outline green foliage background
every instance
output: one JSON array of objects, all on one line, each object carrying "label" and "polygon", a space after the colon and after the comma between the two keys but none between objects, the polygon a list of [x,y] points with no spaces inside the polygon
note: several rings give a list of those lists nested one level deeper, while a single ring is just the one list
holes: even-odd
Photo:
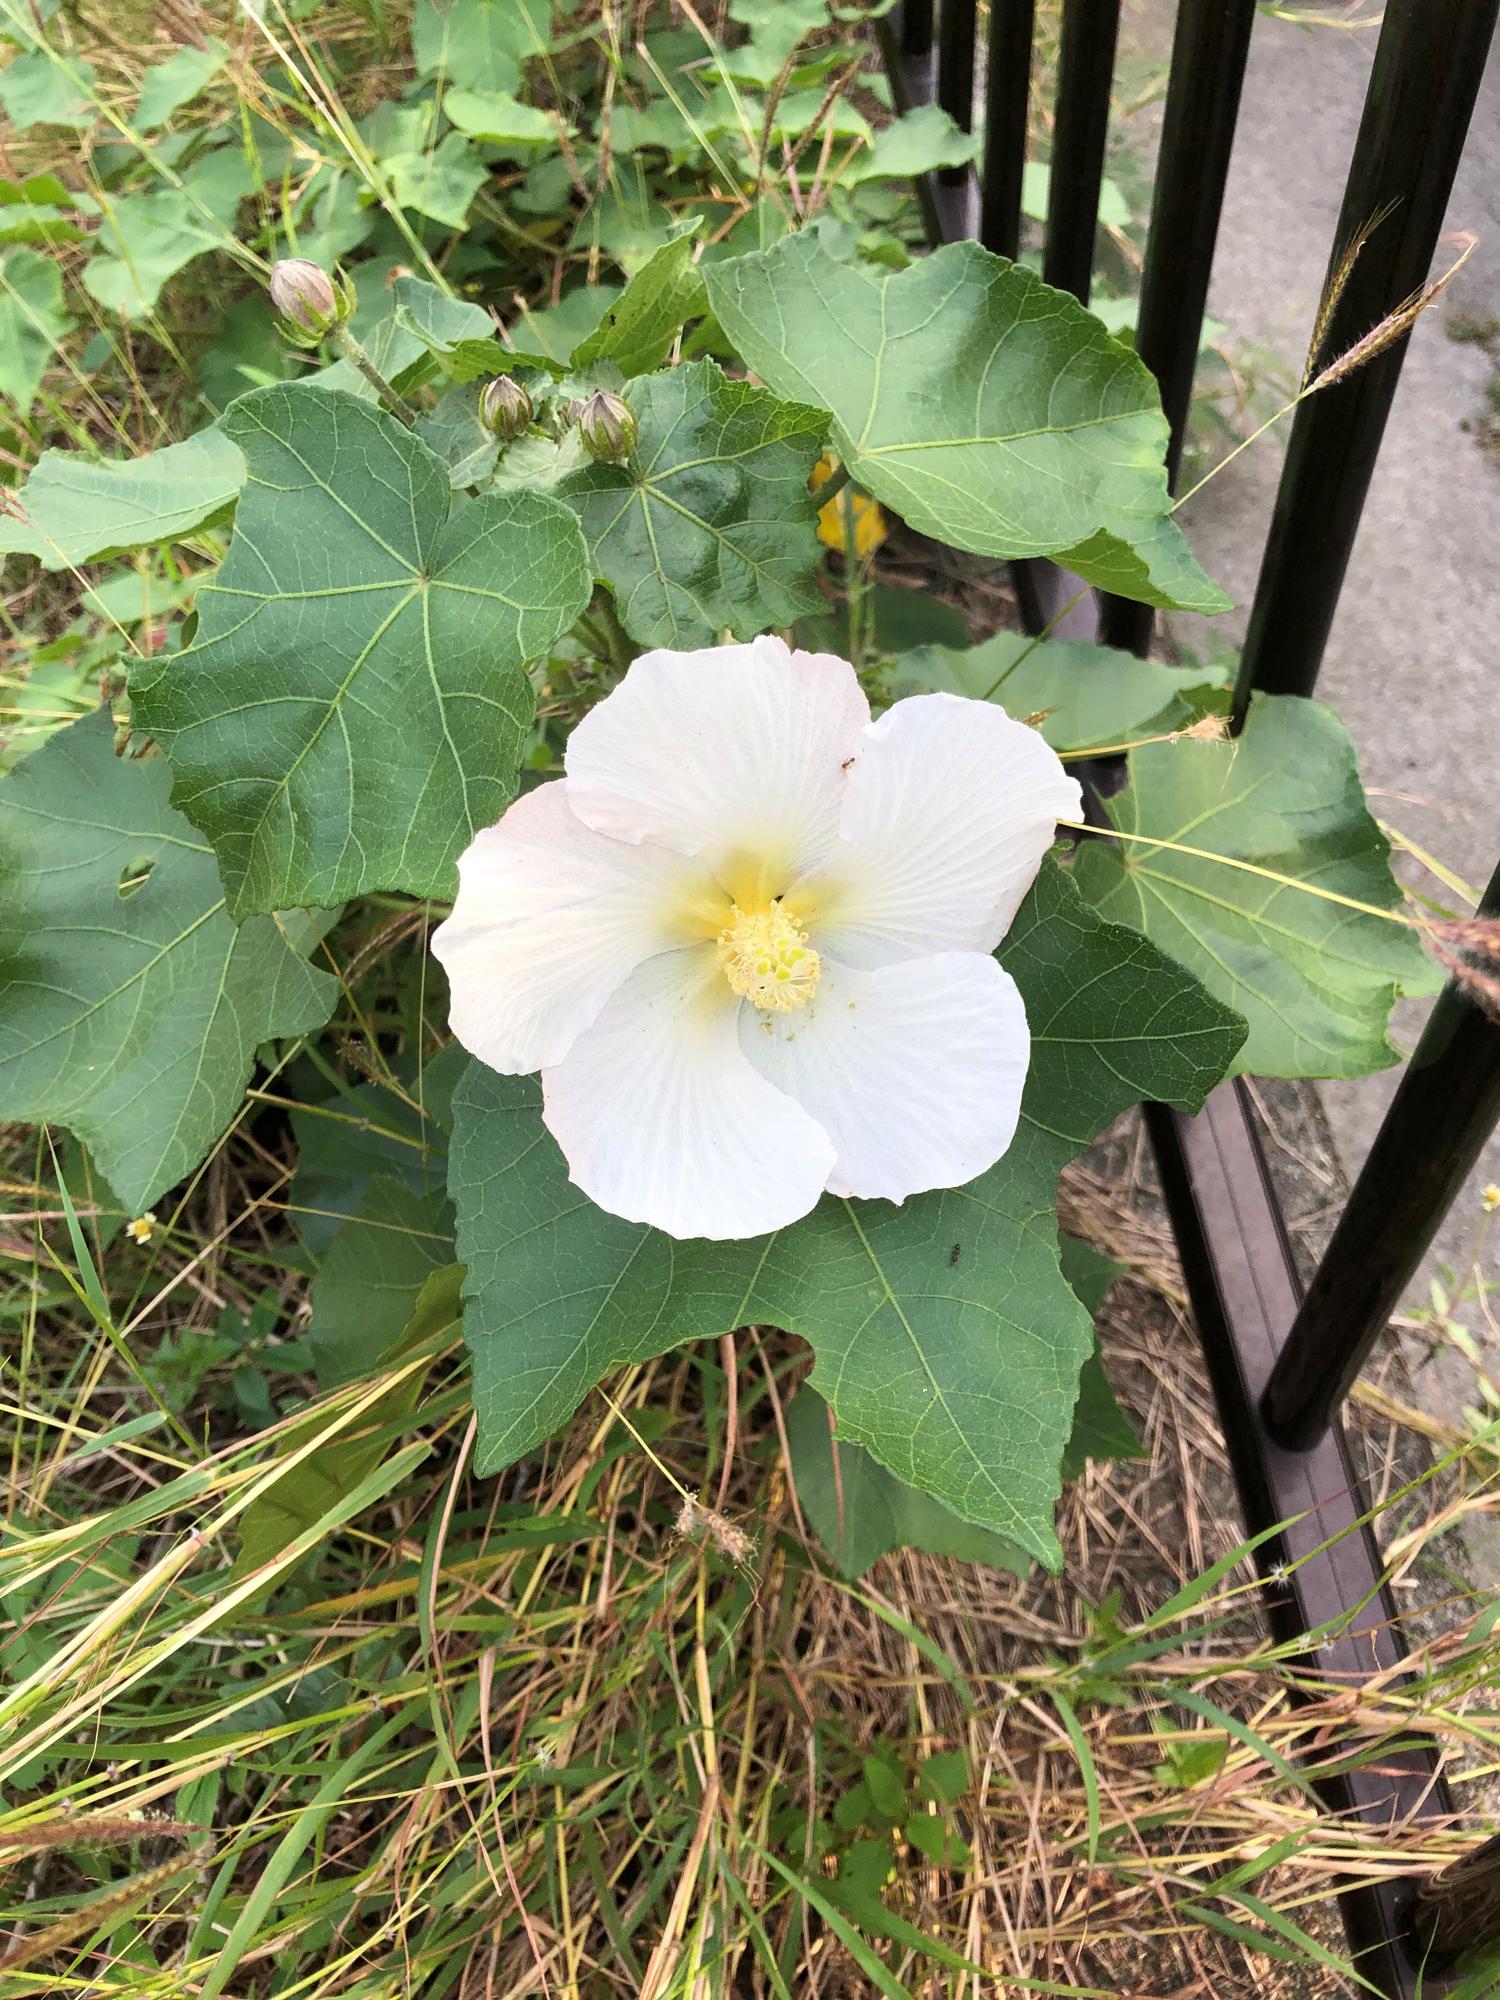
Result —
[{"label": "green foliage background", "polygon": [[[1040,554],[1157,607],[1224,608],[1170,513],[1161,409],[1117,296],[1093,314],[972,244],[927,255],[910,177],[971,158],[974,143],[932,106],[895,116],[860,9],[734,0],[720,41],[679,11],[452,0],[208,10],[201,35],[0,0],[12,173],[0,185],[0,392],[9,654],[0,740],[0,1117],[15,1121],[39,1233],[4,1309],[21,1379],[55,1361],[55,1403],[19,1396],[0,1600],[21,1663],[0,1702],[0,1780],[28,1814],[172,1804],[184,1828],[247,1824],[185,1921],[135,1917],[162,1885],[101,1862],[58,1920],[108,1944],[120,1991],[384,1993],[385,1849],[331,1888],[323,1844],[348,1798],[507,1802],[534,1913],[571,1938],[567,1873],[548,1858],[568,1823],[619,1962],[645,1981],[639,1910],[672,1909],[705,1752],[674,1704],[742,1699],[737,1635],[764,1616],[731,1523],[686,1495],[690,1557],[640,1558],[620,1481],[676,1428],[733,1456],[736,1422],[754,1431],[749,1509],[774,1487],[775,1437],[843,1605],[881,1558],[908,1547],[1025,1572],[1058,1565],[1062,1484],[1142,1449],[1101,1368],[1092,1323],[1116,1267],[1057,1231],[1058,1176],[1093,1137],[1143,1096],[1193,1109],[1228,1074],[1355,1077],[1392,1061],[1391,1004],[1431,983],[1339,720],[1315,702],[1261,699],[1230,741],[1223,664],[1166,664],[995,629],[994,593],[898,588],[923,573]],[[1096,838],[1051,856],[999,954],[1025,993],[1036,1051],[1013,1149],[976,1183],[894,1205],[830,1199],[775,1240],[684,1246],[598,1213],[569,1187],[530,1081],[485,1073],[448,1039],[442,974],[425,950],[464,846],[524,786],[557,770],[569,729],[643,651],[771,631],[851,657],[875,705],[940,687],[1030,718],[1064,758],[1123,748],[1127,778]],[[892,1964],[962,1969],[965,1937],[917,1928],[890,1869],[977,1870],[971,1755],[913,1727],[867,1754],[818,1724],[838,1801],[809,1814],[781,1777],[765,1787],[714,1905],[772,1993],[793,1990],[809,1911],[874,1991],[904,1992]],[[1078,1856],[1105,1863],[1091,1721],[1198,1614],[1191,1594],[1130,1635],[1107,1602],[1045,1686],[1084,1787]],[[489,1848],[449,1896],[443,1855],[473,1856],[474,1822],[440,1822],[417,1860],[420,1990],[445,1994],[493,1930]],[[349,328],[308,352],[278,341],[264,297],[270,265],[291,254],[350,271],[359,297]],[[636,1681],[636,1733],[572,1754],[588,1626],[620,1574],[625,1636],[599,1703]],[[1197,1710],[1190,1742],[1165,1737],[1170,1787],[1209,1786],[1246,1740]],[[620,463],[589,458],[569,409],[598,389],[624,396],[640,434]],[[489,1696],[508,1671],[546,1689],[499,1780]],[[482,385],[501,370],[525,385],[535,422],[506,444],[480,422]],[[951,1658],[889,1613],[913,1687],[923,1659],[968,1716]],[[742,1328],[767,1363],[768,1390],[729,1372],[724,1338]],[[671,1409],[631,1395],[660,1356],[675,1356]],[[235,1632],[234,1674],[183,1667]],[[1124,193],[1106,181],[1105,225],[1132,226]],[[861,519],[890,534],[884,555],[850,540]],[[1026,212],[1045,206],[1045,162],[1030,163]],[[610,1841],[639,1818],[651,1827],[621,1862]]]}]

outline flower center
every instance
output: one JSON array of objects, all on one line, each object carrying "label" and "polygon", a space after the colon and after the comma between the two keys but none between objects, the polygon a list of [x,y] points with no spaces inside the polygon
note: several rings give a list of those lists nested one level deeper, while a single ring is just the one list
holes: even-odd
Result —
[{"label": "flower center", "polygon": [[807,944],[807,934],[778,902],[757,913],[747,914],[736,905],[718,938],[718,962],[734,992],[765,1011],[786,1012],[802,1008],[814,996],[821,974],[820,954]]}]

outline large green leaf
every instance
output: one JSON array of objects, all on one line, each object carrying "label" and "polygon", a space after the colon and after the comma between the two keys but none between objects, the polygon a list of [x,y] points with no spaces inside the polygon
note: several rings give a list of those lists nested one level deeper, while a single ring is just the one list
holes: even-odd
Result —
[{"label": "large green leaf", "polygon": [[440,1193],[416,1194],[396,1179],[378,1175],[371,1179],[354,1215],[336,1232],[311,1286],[312,1321],[310,1329],[319,1381],[325,1386],[368,1373],[410,1320],[423,1287],[433,1272],[453,1262],[451,1206]]},{"label": "large green leaf", "polygon": [[103,710],[61,732],[0,783],[0,870],[6,919],[0,943],[0,1118],[61,1122],[90,1146],[106,1179],[129,1209],[142,1210],[206,1156],[237,1110],[260,1042],[311,1031],[326,1020],[339,991],[333,978],[310,969],[277,920],[263,917],[237,928],[227,916],[213,854],[168,802],[169,774],[160,759],[140,763],[114,757],[110,714]]},{"label": "large green leaf", "polygon": [[394,281],[393,327],[416,338],[427,352],[443,364],[443,373],[452,381],[467,383],[481,376],[507,370],[511,360],[496,338],[494,323],[487,312],[474,302],[462,300],[432,284],[406,273]]},{"label": "large green leaf", "polygon": [[159,451],[126,461],[94,460],[76,452],[49,450],[43,454],[16,498],[19,512],[0,518],[0,553],[35,554],[44,568],[58,570],[179,539],[224,518],[235,505],[246,472],[241,452],[217,426]]},{"label": "large green leaf", "polygon": [[452,893],[457,853],[508,804],[534,705],[524,663],[545,652],[585,608],[591,583],[577,523],[559,503],[530,492],[484,497],[449,510],[449,477],[440,459],[389,417],[343,392],[277,384],[238,400],[222,421],[249,468],[230,551],[213,584],[200,592],[198,640],[186,654],[140,662],[130,680],[137,719],[163,743],[174,770],[174,801],[215,845],[235,916],[299,904],[333,905],[365,889],[403,889],[428,896]]},{"label": "large green leaf", "polygon": [[143,318],[153,310],[166,283],[193,260],[211,250],[227,248],[235,241],[232,226],[240,199],[251,190],[255,176],[245,153],[237,147],[218,147],[181,178],[181,184],[113,199],[106,204],[95,253],[82,272],[84,285],[103,306],[128,318]]},{"label": "large green leaf", "polygon": [[1002,1567],[1024,1577],[1030,1568],[1030,1556],[1004,1537],[958,1518],[931,1495],[899,1481],[864,1450],[835,1436],[829,1407],[811,1387],[803,1387],[787,1409],[786,1426],[798,1501],[810,1527],[827,1549],[841,1575],[853,1579],[863,1575],[880,1557],[904,1548]]},{"label": "large green leaf", "polygon": [[8,116],[7,121],[14,133],[22,133],[37,125],[53,125],[82,130],[92,123],[98,112],[94,70],[87,62],[66,59],[58,50],[39,48],[17,57],[0,72],[0,101]]},{"label": "large green leaf", "polygon": [[512,1460],[555,1430],[605,1374],[688,1340],[763,1319],[805,1336],[816,1353],[811,1383],[835,1409],[841,1439],[862,1447],[900,1479],[1049,1564],[1060,1560],[1051,1516],[1092,1321],[1060,1273],[1055,1201],[1060,1168],[1108,1121],[1142,1095],[1195,1106],[1232,1060],[1243,1025],[1137,933],[1101,922],[1056,864],[1046,865],[1000,953],[1026,999],[1034,1046],[1019,1132],[1007,1157],[968,1187],[916,1196],[902,1206],[826,1198],[809,1217],[775,1236],[744,1242],[680,1242],[598,1211],[568,1182],[562,1157],[542,1123],[536,1080],[503,1078],[475,1065],[457,1090],[449,1184],[458,1215],[458,1253],[468,1266],[465,1326],[473,1357],[482,1469]]},{"label": "large green leaf", "polygon": [[[1202,849],[1208,858],[1136,842],[1090,841],[1080,859],[1080,887],[1107,915],[1141,930],[1249,1021],[1239,1068],[1261,1075],[1343,1077],[1364,1075],[1397,1059],[1386,1033],[1391,1006],[1401,992],[1429,984],[1429,968],[1411,929],[1306,891],[1303,885],[1395,912],[1402,901],[1390,871],[1388,844],[1367,809],[1349,736],[1331,709],[1298,697],[1258,696],[1238,740],[1165,742],[1131,752],[1129,789],[1107,803],[1112,822],[1124,831]],[[1284,881],[1226,864],[1243,861]]]},{"label": "large green leaf", "polygon": [[517,349],[535,353],[562,371],[572,354],[599,325],[608,309],[623,295],[623,288],[615,284],[580,285],[563,295],[556,306],[535,310],[521,304],[509,331]]},{"label": "large green leaf", "polygon": [[1035,641],[1007,630],[970,649],[924,644],[898,659],[889,677],[893,696],[941,690],[976,699],[993,699],[1015,717],[1044,716],[1038,727],[1045,740],[1060,751],[1114,746],[1144,734],[1174,729],[1191,717],[1184,694],[1213,680],[1210,670],[1200,667],[1174,667],[1082,641]]},{"label": "large green leaf", "polygon": [[931,101],[902,115],[876,133],[872,145],[856,154],[839,172],[839,179],[847,185],[882,178],[911,179],[943,167],[964,165],[975,157],[976,138],[960,128],[949,113]]},{"label": "large green leaf", "polygon": [[710,307],[746,362],[775,392],[829,411],[837,448],[861,485],[917,528],[954,546],[994,557],[1051,556],[1100,586],[1155,604],[1218,612],[1229,602],[1200,569],[1170,516],[1164,459],[1168,430],[1150,371],[1070,297],[974,243],[953,244],[897,273],[836,261],[809,232],[757,253],[704,267]]},{"label": "large green leaf", "polygon": [[[906,1547],[959,1560],[999,1565],[1024,1576],[1030,1558],[1005,1538],[961,1520],[932,1496],[899,1481],[862,1449],[836,1436],[829,1407],[810,1386],[803,1386],[787,1412],[787,1437],[798,1500],[808,1521],[845,1578],[858,1578],[884,1555]],[[1117,1403],[1103,1370],[1096,1343],[1083,1364],[1071,1433],[1061,1461],[1064,1482],[1078,1477],[1088,1461],[1140,1456],[1140,1439]],[[1090,1244],[1064,1233],[1059,1240],[1061,1272],[1091,1317],[1096,1317],[1105,1293],[1126,1267],[1094,1250]]]},{"label": "large green leaf", "polygon": [[381,163],[389,177],[392,196],[396,203],[456,229],[462,228],[473,199],[488,178],[488,169],[470,141],[458,132],[448,132],[435,149],[389,156]]},{"label": "large green leaf", "polygon": [[64,309],[62,274],[56,259],[28,249],[17,249],[0,258],[0,394],[24,412],[30,407],[57,344],[73,323]]},{"label": "large green leaf", "polygon": [[420,76],[445,73],[470,90],[516,92],[522,84],[524,58],[544,50],[551,8],[538,0],[417,0],[412,26],[413,49]]},{"label": "large green leaf", "polygon": [[164,61],[149,68],[142,79],[140,94],[132,122],[138,132],[153,131],[168,123],[175,112],[198,95],[223,67],[231,54],[226,44],[210,36],[202,48],[184,44]]},{"label": "large green leaf", "polygon": [[805,38],[828,24],[828,10],[824,0],[732,0],[729,10],[731,17],[749,30],[749,48],[727,52],[724,58],[734,74],[744,73],[763,88],[770,85]]},{"label": "large green leaf", "polygon": [[571,357],[573,367],[586,367],[598,361],[611,360],[626,376],[645,374],[661,365],[684,322],[704,311],[704,281],[693,259],[698,221],[694,218],[678,224],[674,239],[653,252],[631,279],[617,302],[611,305],[603,321],[577,345]]},{"label": "large green leaf", "polygon": [[447,90],[442,101],[443,113],[455,127],[474,139],[528,154],[535,148],[553,148],[558,143],[560,116],[523,103],[508,92],[457,87]]},{"label": "large green leaf", "polygon": [[710,644],[726,626],[737,638],[748,638],[822,606],[813,576],[821,555],[807,481],[822,448],[826,422],[818,411],[783,402],[765,390],[726,379],[715,363],[704,360],[630,382],[626,395],[641,427],[637,451],[627,465],[589,465],[558,484],[557,493],[580,516],[596,574],[611,587],[625,629],[644,646],[694,647]]},{"label": "large green leaf", "polygon": [[63,244],[83,241],[86,233],[73,218],[76,212],[96,213],[97,205],[90,196],[70,190],[55,174],[41,173],[18,180],[0,179],[0,244],[19,243]]}]

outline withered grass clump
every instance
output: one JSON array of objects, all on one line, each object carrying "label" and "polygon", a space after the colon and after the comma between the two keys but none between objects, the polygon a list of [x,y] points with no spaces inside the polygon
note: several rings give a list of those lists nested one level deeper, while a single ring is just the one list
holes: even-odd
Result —
[{"label": "withered grass clump", "polygon": [[[1493,1650],[1433,1537],[1462,1509],[1493,1510],[1492,1459],[1451,1437],[1443,1476],[1410,1484],[1399,1464],[1398,1393],[1371,1389],[1401,1586],[1440,1601],[1404,1687],[1308,1688],[1264,1634],[1204,1383],[1165,1232],[1111,1177],[1075,1169],[1066,1218],[1131,1266],[1104,1310],[1105,1353],[1151,1456],[1085,1474],[1061,1509],[1067,1573],[1054,1581],[906,1554],[850,1584],[832,1575],[801,1522],[783,1451],[783,1410],[807,1363],[799,1342],[758,1327],[736,1337],[737,1394],[727,1397],[722,1344],[687,1349],[618,1378],[544,1455],[495,1479],[474,1478],[456,1331],[441,1332],[427,1399],[394,1433],[366,1501],[257,1569],[237,1558],[237,1522],[285,1466],[289,1420],[255,1436],[224,1418],[222,1365],[172,1423],[146,1420],[120,1346],[87,1320],[61,1274],[67,1240],[55,1192],[32,1155],[11,1163],[8,1526],[0,1557],[6,1695],[0,1699],[0,1892],[5,1994],[825,1995],[1053,1990],[1106,1995],[1329,1993],[1344,1983],[1335,1893],[1348,1878],[1430,1872],[1467,1846],[1475,1828],[1413,1827],[1385,1840],[1320,1817],[1300,1773],[1380,1746],[1419,1722],[1453,1753],[1461,1801],[1479,1810],[1495,1723]],[[165,1242],[118,1256],[157,1259],[132,1315],[110,1295],[137,1356],[211,1332],[224,1310],[246,1311],[269,1276],[294,1327],[304,1284],[285,1261],[282,1139],[269,1117],[219,1154]],[[385,1386],[374,1380],[321,1396],[298,1444],[352,1436]],[[896,1813],[871,1814],[875,1781],[896,1787]]]}]

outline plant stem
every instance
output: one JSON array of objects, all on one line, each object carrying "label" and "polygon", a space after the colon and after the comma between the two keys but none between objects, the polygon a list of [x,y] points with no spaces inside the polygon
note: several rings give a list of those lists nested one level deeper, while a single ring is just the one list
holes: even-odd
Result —
[{"label": "plant stem", "polygon": [[981,699],[987,701],[993,699],[1010,675],[1051,633],[1073,608],[1079,604],[1091,586],[1084,585],[1074,596],[1064,603],[1054,616],[1004,668]]},{"label": "plant stem", "polygon": [[844,544],[844,575],[848,620],[848,641],[850,662],[857,672],[864,663],[868,601],[867,589],[869,578],[868,564],[860,559],[858,548],[858,526],[853,503],[854,496],[850,495],[841,502],[840,513]]},{"label": "plant stem", "polygon": [[609,641],[609,657],[614,665],[622,670],[630,665],[641,650],[628,635],[619,618],[613,599],[608,590],[601,589],[596,592],[589,614],[598,620]]},{"label": "plant stem", "polygon": [[814,508],[819,511],[841,492],[850,480],[851,474],[847,465],[840,463],[824,482],[817,488],[812,497]]},{"label": "plant stem", "polygon": [[335,330],[334,341],[340,351],[372,386],[387,408],[403,422],[409,425],[414,422],[417,411],[377,369],[366,350],[346,324],[342,324]]},{"label": "plant stem", "polygon": [[1189,489],[1174,499],[1169,512],[1174,513],[1200,492],[1210,481],[1218,476],[1244,451],[1275,425],[1294,411],[1313,391],[1313,385],[1309,384],[1263,422],[1221,459]]},{"label": "plant stem", "polygon": [[591,615],[586,612],[576,620],[571,634],[578,639],[602,662],[611,662],[612,652],[609,636]]}]

